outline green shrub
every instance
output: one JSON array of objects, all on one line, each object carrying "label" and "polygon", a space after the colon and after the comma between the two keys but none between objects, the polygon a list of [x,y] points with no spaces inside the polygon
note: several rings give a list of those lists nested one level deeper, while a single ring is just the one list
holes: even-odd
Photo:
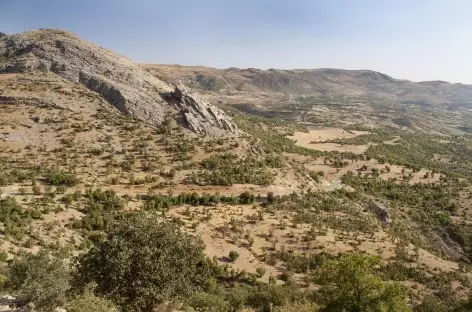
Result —
[{"label": "green shrub", "polygon": [[265,275],[266,271],[267,270],[263,267],[257,267],[256,270],[256,274],[257,274],[259,278],[261,278]]},{"label": "green shrub", "polygon": [[229,254],[229,256],[228,256],[231,262],[235,262],[239,257],[240,256],[238,252],[236,251],[230,251]]},{"label": "green shrub", "polygon": [[80,257],[78,271],[75,281],[79,284],[88,283],[96,283],[98,293],[111,299],[127,311],[152,311],[156,304],[178,297],[185,297],[197,290],[201,289],[212,274],[210,261],[205,256],[203,243],[195,237],[180,231],[175,224],[164,222],[158,223],[156,214],[130,213],[111,224],[106,231],[105,237],[97,242],[88,252]]},{"label": "green shrub", "polygon": [[373,256],[357,254],[345,254],[336,260],[328,260],[323,262],[313,275],[315,284],[322,285],[318,293],[322,306],[321,311],[385,311],[400,312],[411,311],[406,302],[406,290],[400,284],[383,282],[377,273],[376,269],[380,263],[379,259]]},{"label": "green shrub", "polygon": [[230,308],[230,304],[226,301],[224,297],[216,294],[211,294],[203,292],[199,292],[192,295],[188,300],[188,304],[198,312],[218,312],[233,311]]},{"label": "green shrub", "polygon": [[71,300],[66,303],[65,307],[68,312],[117,312],[118,310],[111,301],[105,299],[100,297],[98,297],[94,294],[92,289],[87,288],[83,294],[77,296]]},{"label": "green shrub", "polygon": [[38,185],[33,185],[32,190],[33,194],[37,196],[40,195],[41,195],[41,187]]},{"label": "green shrub", "polygon": [[52,185],[58,185],[73,186],[79,183],[80,182],[78,178],[75,174],[71,173],[63,172],[65,171],[52,169],[47,172],[45,176],[47,183],[51,184]]},{"label": "green shrub", "polygon": [[6,262],[8,258],[8,254],[4,251],[0,251],[0,262]]},{"label": "green shrub", "polygon": [[62,306],[66,301],[66,294],[69,289],[70,274],[68,266],[64,260],[52,257],[48,252],[42,250],[37,254],[24,254],[20,259],[16,258],[8,268],[7,275],[6,288],[13,293],[16,297],[20,306],[33,303],[37,310],[47,312],[52,311],[57,307]]}]

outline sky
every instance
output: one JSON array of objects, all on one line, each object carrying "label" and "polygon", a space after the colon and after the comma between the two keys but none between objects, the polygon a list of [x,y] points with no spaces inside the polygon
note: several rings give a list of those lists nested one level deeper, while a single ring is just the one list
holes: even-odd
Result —
[{"label": "sky", "polygon": [[236,67],[269,69],[320,68],[367,69],[379,71],[394,77],[416,81],[439,80],[472,84],[472,0],[232,0],[0,0],[0,31],[10,34],[41,28],[56,28],[67,29],[96,44],[125,55],[138,62],[168,64],[201,65],[219,68]]}]

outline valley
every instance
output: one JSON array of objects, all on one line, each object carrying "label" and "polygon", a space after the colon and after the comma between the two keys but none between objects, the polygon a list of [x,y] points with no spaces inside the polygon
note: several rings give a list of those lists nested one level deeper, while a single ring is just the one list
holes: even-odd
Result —
[{"label": "valley", "polygon": [[[47,251],[49,260],[79,263],[72,274],[86,285],[95,284],[94,300],[109,300],[115,308],[102,311],[281,311],[329,311],[329,303],[337,301],[323,292],[336,283],[325,279],[353,272],[345,268],[354,268],[353,277],[386,293],[368,293],[386,299],[371,311],[418,311],[466,311],[472,289],[472,138],[469,133],[472,110],[472,86],[434,82],[414,83],[371,71],[313,70],[244,70],[145,64],[141,66],[122,56],[93,45],[65,31],[41,30],[0,38],[0,240],[3,292],[34,300],[41,312],[68,305],[71,295],[45,284],[56,299],[43,302],[31,297],[26,284],[16,283],[14,267]],[[170,252],[165,256],[180,269],[168,274],[169,263],[153,258],[174,248],[180,253],[176,256]],[[120,273],[98,256],[104,252],[119,263]],[[349,302],[341,311],[350,311]],[[85,291],[77,296],[93,296]]]}]

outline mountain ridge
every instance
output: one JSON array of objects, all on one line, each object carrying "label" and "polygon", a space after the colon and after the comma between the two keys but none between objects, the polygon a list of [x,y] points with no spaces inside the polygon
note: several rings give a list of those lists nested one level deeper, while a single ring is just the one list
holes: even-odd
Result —
[{"label": "mountain ridge", "polygon": [[243,69],[232,67],[225,69],[219,69],[200,66],[162,65],[156,64],[143,64],[144,68],[155,75],[170,82],[181,82],[187,86],[207,91],[225,91],[286,93],[294,95],[311,95],[348,96],[370,96],[376,99],[385,98],[398,102],[423,102],[427,104],[457,104],[472,103],[472,85],[439,81],[429,81],[415,82],[408,80],[394,78],[386,74],[371,70],[349,70],[328,68],[283,70],[277,69],[264,70],[251,68]]},{"label": "mountain ridge", "polygon": [[332,67],[304,68],[276,68],[272,67],[267,69],[254,67],[239,67],[233,66],[222,68],[204,65],[185,65],[173,63],[159,63],[141,62],[137,62],[145,67],[150,67],[155,66],[183,68],[196,69],[207,69],[219,71],[247,71],[251,70],[262,71],[268,71],[297,72],[324,71],[357,72],[370,72],[386,76],[391,79],[396,81],[416,83],[443,83],[453,85],[459,85],[472,86],[472,83],[455,82],[444,80],[439,79],[429,80],[414,80],[406,78],[398,78],[390,75],[378,70],[364,68],[354,69],[348,69]]}]

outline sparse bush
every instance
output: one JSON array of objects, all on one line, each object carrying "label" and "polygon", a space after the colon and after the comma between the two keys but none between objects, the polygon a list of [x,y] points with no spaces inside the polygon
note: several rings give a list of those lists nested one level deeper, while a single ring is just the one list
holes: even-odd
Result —
[{"label": "sparse bush", "polygon": [[33,185],[32,190],[33,194],[37,196],[40,195],[41,195],[41,187],[38,185]]},{"label": "sparse bush", "polygon": [[239,257],[240,256],[238,252],[236,251],[230,251],[229,254],[228,258],[229,258],[231,262],[235,262]]},{"label": "sparse bush", "polygon": [[267,270],[263,267],[257,267],[256,270],[256,272],[259,278],[261,278],[265,275],[266,271]]},{"label": "sparse bush", "polygon": [[8,254],[4,251],[2,251],[4,250],[0,251],[0,262],[6,262],[8,258]]}]

